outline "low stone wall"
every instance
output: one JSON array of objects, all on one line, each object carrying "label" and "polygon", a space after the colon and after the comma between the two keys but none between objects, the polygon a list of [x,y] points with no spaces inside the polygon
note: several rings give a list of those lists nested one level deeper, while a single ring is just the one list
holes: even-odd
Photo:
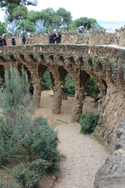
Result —
[{"label": "low stone wall", "polygon": [[125,46],[125,27],[123,28],[122,26],[119,33],[120,37],[119,42],[119,46]]},{"label": "low stone wall", "polygon": [[89,44],[92,45],[101,44],[99,45],[112,44],[119,44],[119,36],[118,38],[117,33],[107,33],[106,30],[101,30],[103,31],[99,30],[95,31],[96,30],[90,30],[89,35]]},{"label": "low stone wall", "polygon": [[94,187],[97,188],[124,188],[125,186],[125,118],[123,118],[120,123],[116,133],[118,138],[113,147],[113,154],[108,158],[107,159],[104,165],[100,168],[96,174],[95,179]]},{"label": "low stone wall", "polygon": [[[87,33],[82,34],[74,32],[62,32],[61,35],[61,44],[82,44],[99,45],[116,44],[120,45],[121,46],[125,46],[125,28],[121,28],[119,33],[107,33],[106,30],[91,30]],[[49,44],[49,34],[36,34],[35,37],[33,37],[27,38],[26,44]],[[20,36],[16,36],[15,38],[16,42],[16,45],[23,45],[22,43],[22,39]],[[9,36],[5,39],[7,40],[7,44],[8,46],[12,45],[11,42],[12,38],[13,37]]]}]

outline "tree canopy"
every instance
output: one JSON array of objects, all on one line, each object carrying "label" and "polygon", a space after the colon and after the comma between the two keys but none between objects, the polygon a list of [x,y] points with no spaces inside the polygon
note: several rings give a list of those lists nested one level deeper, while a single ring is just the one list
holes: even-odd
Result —
[{"label": "tree canopy", "polygon": [[[32,26],[34,26],[34,28],[38,28],[37,22],[39,19],[39,29],[36,31],[41,30],[43,33],[43,28],[46,28],[46,32],[51,33],[52,33],[54,29],[56,29],[62,31],[69,31],[82,32],[82,33],[92,28],[96,30],[99,29],[97,28],[102,29],[102,27],[98,24],[96,19],[86,17],[82,17],[77,19],[73,21],[72,18],[71,12],[61,7],[56,11],[52,8],[50,7],[46,9],[44,9],[40,11],[33,11],[35,10],[28,11],[26,5],[35,5],[37,4],[37,0],[0,0],[0,8],[5,8],[6,14],[6,20],[9,24],[15,20],[19,24],[21,29],[25,32],[33,32],[34,30]],[[5,24],[0,23],[0,33],[2,33],[4,29],[5,25]]]},{"label": "tree canopy", "polygon": [[31,5],[36,6],[37,4],[37,0],[0,0],[0,8],[5,8],[6,12],[7,12],[11,15],[13,11],[13,9],[21,5],[27,6],[25,5]]},{"label": "tree canopy", "polygon": [[18,6],[14,8],[12,14],[9,14],[7,18],[9,22],[10,21],[13,21],[14,19],[22,21],[20,20],[26,20],[26,19],[28,15],[28,10],[26,6],[22,5],[20,6]]}]

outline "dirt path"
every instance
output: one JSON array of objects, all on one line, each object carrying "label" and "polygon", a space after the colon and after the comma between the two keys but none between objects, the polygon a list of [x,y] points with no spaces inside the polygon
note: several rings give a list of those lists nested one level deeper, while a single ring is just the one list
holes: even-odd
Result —
[{"label": "dirt path", "polygon": [[67,159],[61,162],[61,174],[57,181],[56,182],[54,188],[93,188],[94,186],[95,175],[98,169],[104,164],[106,159],[109,155],[109,152],[100,144],[89,136],[84,135],[80,133],[80,125],[77,123],[71,123],[69,124],[63,124],[56,127],[57,128],[55,129],[59,131],[59,135],[60,143],[58,148],[62,152],[60,153],[64,155],[68,158]]},{"label": "dirt path", "polygon": [[[92,188],[94,187],[94,183],[95,175],[97,171],[104,163],[107,157],[110,155],[108,151],[100,144],[89,136],[87,135],[80,134],[80,125],[77,123],[70,123],[72,109],[73,107],[73,101],[74,99],[70,97],[68,100],[63,100],[62,103],[62,107],[61,114],[57,115],[52,115],[52,100],[53,98],[52,91],[43,91],[41,94],[41,108],[36,109],[36,116],[41,115],[42,115],[47,118],[48,118],[50,124],[57,127],[55,129],[59,131],[59,135],[60,143],[58,149],[62,152],[60,153],[64,155],[67,157],[66,160],[62,161],[60,165],[61,169],[61,174],[54,186],[54,188]],[[83,105],[83,113],[87,112],[86,111],[90,112],[92,111],[96,113],[98,110],[97,106],[95,104],[93,99],[89,97],[87,97]],[[66,123],[61,122],[61,121],[65,121]]]},{"label": "dirt path", "polygon": [[[50,120],[48,121],[54,125],[59,125],[63,123],[64,122],[58,121],[61,120],[66,122],[70,122],[71,118],[72,111],[73,107],[73,103],[74,99],[73,97],[68,97],[68,100],[62,100],[62,102],[61,113],[57,115],[53,115],[52,112],[53,93],[53,91],[51,90],[47,91],[42,91],[41,94],[41,99],[40,108],[36,109],[35,114],[37,115],[35,116],[42,115]],[[86,97],[83,104],[83,113],[86,113],[86,111],[91,112],[98,112],[98,110],[97,106],[94,101],[95,100],[90,97]]]}]

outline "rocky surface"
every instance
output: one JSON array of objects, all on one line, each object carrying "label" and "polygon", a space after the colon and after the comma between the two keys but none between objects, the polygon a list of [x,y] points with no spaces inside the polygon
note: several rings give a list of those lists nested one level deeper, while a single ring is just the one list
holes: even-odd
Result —
[{"label": "rocky surface", "polygon": [[96,174],[95,179],[94,187],[97,188],[121,188],[125,187],[125,118],[123,118],[120,123],[117,132],[117,136],[118,138],[116,142],[113,147],[113,155],[108,158],[107,159],[104,165],[100,168]]}]

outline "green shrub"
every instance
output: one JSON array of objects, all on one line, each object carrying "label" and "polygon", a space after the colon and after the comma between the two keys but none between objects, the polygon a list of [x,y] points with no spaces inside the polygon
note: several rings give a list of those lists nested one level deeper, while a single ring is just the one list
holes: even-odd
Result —
[{"label": "green shrub", "polygon": [[63,88],[64,93],[73,94],[75,94],[75,85],[74,81],[70,80],[72,81],[69,81],[67,80],[64,85],[64,90]]},{"label": "green shrub", "polygon": [[89,96],[93,97],[98,96],[99,90],[98,85],[97,87],[96,81],[95,83],[93,78],[90,78],[86,86],[86,91],[89,95]]},{"label": "green shrub", "polygon": [[42,160],[38,159],[38,160],[31,162],[33,163],[22,164],[17,167],[13,170],[13,177],[16,181],[18,183],[24,188],[27,187],[31,188],[35,188],[39,187],[39,183],[41,178],[43,178],[45,174],[45,170],[50,166],[50,163],[44,160]]},{"label": "green shrub", "polygon": [[11,68],[6,70],[5,73],[5,79],[4,88],[3,85],[0,89],[0,107],[2,110],[0,120],[0,165],[5,165],[9,162],[14,158],[19,156],[21,152],[20,142],[28,130],[31,125],[32,119],[33,108],[31,108],[30,103],[31,99],[29,91],[29,87],[28,76],[25,70],[22,67],[21,76],[20,75],[20,74],[16,68],[11,66]]},{"label": "green shrub", "polygon": [[0,117],[0,166],[4,166],[8,162],[16,159],[14,158],[24,157],[28,155],[31,162],[25,165],[22,164],[14,170],[13,176],[21,186],[26,187],[26,186],[35,188],[38,187],[40,179],[42,178],[45,173],[52,173],[59,174],[59,166],[60,156],[57,147],[59,140],[56,131],[51,127],[49,125],[46,119],[42,117],[39,117],[35,119],[32,119],[33,110],[30,103],[31,99],[29,89],[28,77],[26,73],[22,68],[21,76],[15,67],[10,69],[5,72],[5,87],[0,87],[0,106],[2,110],[2,114]]},{"label": "green shrub", "polygon": [[57,151],[57,146],[59,142],[59,140],[57,136],[57,132],[52,128],[49,125],[45,118],[41,117],[39,117],[33,120],[33,126],[29,131],[24,137],[22,141],[22,146],[25,150],[28,155],[30,160],[32,160],[35,158],[39,159],[46,160],[49,162],[51,162],[51,164],[48,169],[48,172],[54,173],[58,173],[59,171],[59,166],[58,164],[60,160],[60,156],[58,150]]},{"label": "green shrub", "polygon": [[9,181],[7,183],[3,183],[0,179],[0,188],[17,188],[15,184],[11,181],[7,180]]},{"label": "green shrub", "polygon": [[82,114],[80,117],[80,121],[79,122],[81,126],[80,134],[81,133],[92,133],[96,127],[99,119],[99,114],[95,114],[92,112],[88,113],[90,114],[85,113],[87,114]]},{"label": "green shrub", "polygon": [[48,70],[44,73],[43,77],[42,90],[51,90],[52,88],[51,80],[49,71]]},{"label": "green shrub", "polygon": [[14,169],[13,174],[13,178],[16,179],[17,183],[21,184],[23,188],[24,187],[25,187],[27,181],[26,177],[26,173],[27,174],[29,170],[26,168],[25,168],[24,164],[20,164],[19,166]]}]

